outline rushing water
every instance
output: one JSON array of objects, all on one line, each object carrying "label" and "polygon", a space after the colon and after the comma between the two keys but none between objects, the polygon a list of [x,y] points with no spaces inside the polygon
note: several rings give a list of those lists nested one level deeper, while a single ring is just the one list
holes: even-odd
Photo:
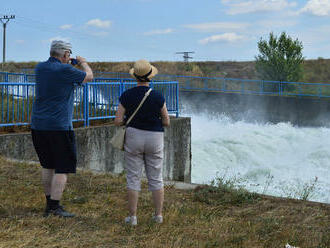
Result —
[{"label": "rushing water", "polygon": [[[330,128],[304,128],[292,126],[290,123],[268,124],[249,123],[242,121],[233,121],[225,116],[212,119],[204,115],[192,115],[187,113],[184,115],[192,117],[192,183],[208,183],[217,177],[234,181],[250,191],[277,196],[302,198],[304,193],[310,191],[308,200],[330,203]],[[316,186],[313,190],[308,190],[313,184]]]}]

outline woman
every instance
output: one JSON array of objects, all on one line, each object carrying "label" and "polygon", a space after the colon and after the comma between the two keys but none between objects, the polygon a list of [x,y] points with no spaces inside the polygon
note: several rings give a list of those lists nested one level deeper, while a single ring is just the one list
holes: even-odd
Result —
[{"label": "woman", "polygon": [[[164,141],[163,142],[164,126],[170,126],[170,121],[164,97],[152,90],[141,107],[128,125],[126,132],[124,150],[125,148],[125,167],[127,174],[128,204],[129,216],[125,218],[125,223],[133,225],[137,225],[137,212],[138,194],[141,189],[141,175],[144,166],[147,175],[149,191],[152,191],[152,196],[155,209],[155,212],[152,218],[156,223],[163,223],[162,211],[164,198],[164,194],[162,174],[163,157]],[[116,114],[115,125],[119,126],[124,124],[137,108],[146,93],[149,89],[149,82],[159,71],[146,60],[140,60],[135,62],[134,67],[129,72],[137,81],[137,86],[126,91],[120,96],[118,109]]]}]

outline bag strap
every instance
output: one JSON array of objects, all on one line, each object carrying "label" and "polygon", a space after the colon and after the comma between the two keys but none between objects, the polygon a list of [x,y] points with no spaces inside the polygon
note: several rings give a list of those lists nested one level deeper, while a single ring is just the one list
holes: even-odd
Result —
[{"label": "bag strap", "polygon": [[126,123],[125,125],[126,127],[133,118],[143,104],[146,99],[149,95],[152,90],[151,87],[145,94],[139,105],[134,112],[130,117]]}]

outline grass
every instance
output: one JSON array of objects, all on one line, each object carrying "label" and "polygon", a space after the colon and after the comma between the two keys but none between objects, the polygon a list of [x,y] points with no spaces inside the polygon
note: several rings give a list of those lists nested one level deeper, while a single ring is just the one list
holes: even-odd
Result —
[{"label": "grass", "polygon": [[284,185],[282,186],[282,190],[286,197],[287,197],[304,200],[308,200],[316,193],[317,187],[318,177],[315,177],[314,179],[309,182],[301,183],[303,182],[298,181],[296,185],[293,184],[289,185]]},{"label": "grass", "polygon": [[63,199],[63,203],[68,210],[77,214],[77,218],[67,219],[62,219],[55,217],[43,218],[44,198],[40,178],[40,167],[34,164],[11,162],[0,157],[0,247],[68,247],[73,248],[82,247],[196,247],[283,247],[287,243],[295,246],[321,248],[330,247],[330,205],[312,202],[289,199],[271,197],[236,191],[229,182],[221,180],[214,185],[198,187],[194,190],[179,190],[170,185],[165,188],[164,223],[160,226],[149,221],[153,210],[150,200],[150,195],[144,182],[140,197],[138,214],[139,222],[138,227],[123,226],[123,220],[126,215],[126,188],[124,175],[94,174],[90,172],[80,171],[75,175],[69,176],[69,181]]}]

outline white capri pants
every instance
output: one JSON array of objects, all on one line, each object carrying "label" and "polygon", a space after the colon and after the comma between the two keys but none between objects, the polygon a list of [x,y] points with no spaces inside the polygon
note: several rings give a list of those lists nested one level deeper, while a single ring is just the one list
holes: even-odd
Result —
[{"label": "white capri pants", "polygon": [[125,167],[127,175],[127,188],[131,190],[140,191],[141,189],[141,179],[144,166],[146,174],[148,180],[148,187],[150,191],[159,190],[163,188],[163,182],[162,173],[163,161],[164,151],[163,153],[164,145],[164,132],[159,132],[149,131],[128,127],[126,131],[125,142],[124,149],[125,147]]}]

